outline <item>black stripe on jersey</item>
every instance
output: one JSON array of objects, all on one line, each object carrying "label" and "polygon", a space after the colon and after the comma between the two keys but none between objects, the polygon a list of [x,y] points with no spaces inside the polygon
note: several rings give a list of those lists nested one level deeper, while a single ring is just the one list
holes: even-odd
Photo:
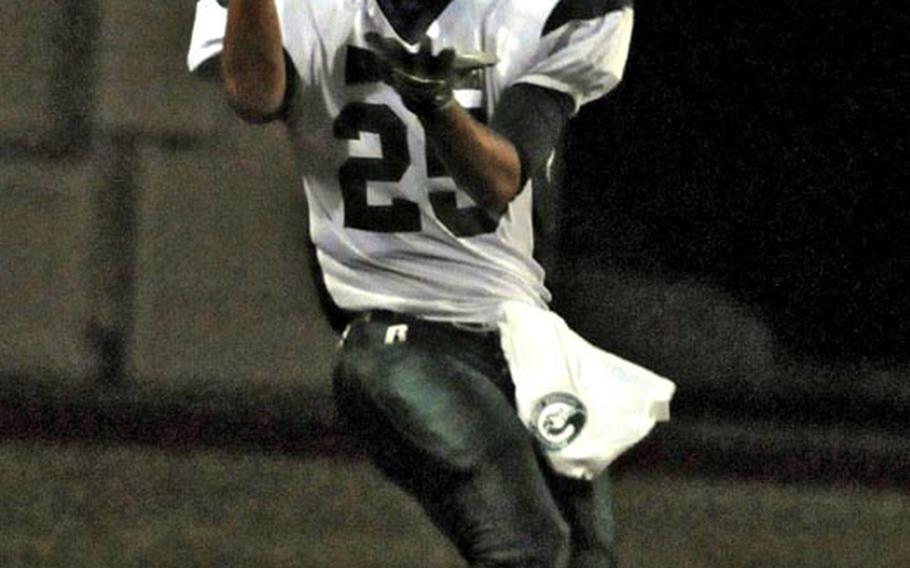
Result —
[{"label": "black stripe on jersey", "polygon": [[604,15],[612,11],[633,6],[633,0],[560,0],[550,14],[543,29],[542,36],[572,21],[593,19]]},{"label": "black stripe on jersey", "polygon": [[378,0],[379,7],[399,36],[410,43],[416,43],[425,33],[429,27],[453,0]]},{"label": "black stripe on jersey", "polygon": [[345,84],[350,85],[379,82],[382,80],[380,71],[381,67],[377,56],[370,50],[354,46],[347,46],[347,60],[345,66]]}]

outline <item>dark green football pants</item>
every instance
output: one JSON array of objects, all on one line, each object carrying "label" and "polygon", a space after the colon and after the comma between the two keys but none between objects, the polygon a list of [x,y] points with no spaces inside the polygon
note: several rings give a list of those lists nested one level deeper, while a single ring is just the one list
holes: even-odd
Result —
[{"label": "dark green football pants", "polygon": [[496,331],[465,330],[452,324],[429,322],[387,312],[372,312],[353,320],[342,347],[333,380],[340,421],[387,476],[415,496],[435,523],[455,544],[472,568],[601,568],[613,566],[613,522],[609,480],[604,474],[591,483],[555,475],[543,462],[532,438],[515,415],[512,385]]}]

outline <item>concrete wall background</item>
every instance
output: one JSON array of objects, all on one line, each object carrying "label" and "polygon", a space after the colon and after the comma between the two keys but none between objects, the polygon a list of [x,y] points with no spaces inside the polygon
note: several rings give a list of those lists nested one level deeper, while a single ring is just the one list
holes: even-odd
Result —
[{"label": "concrete wall background", "polygon": [[[305,383],[325,391],[333,337],[318,310],[309,276],[305,212],[291,154],[279,127],[249,128],[231,115],[217,86],[192,78],[185,69],[185,54],[193,17],[193,2],[4,2],[0,16],[15,24],[2,34],[4,87],[0,90],[0,147],[4,148],[0,216],[0,270],[3,316],[0,322],[0,374],[49,373],[74,380],[91,380],[117,357],[117,366],[129,380],[169,383],[203,378],[230,381]],[[92,127],[65,149],[54,151],[63,130],[76,119],[66,114],[88,116]],[[69,47],[64,40],[72,34],[94,38],[72,70],[61,69]],[[65,110],[53,94],[67,89],[76,75],[90,79],[91,88]],[[81,28],[64,34],[75,21]]]},{"label": "concrete wall background", "polygon": [[63,165],[36,163],[19,163],[0,167],[3,182],[0,212],[0,250],[3,254],[0,269],[0,339],[0,363],[4,372],[47,372],[62,376],[82,377],[92,369],[92,357],[84,341],[84,333],[91,309],[88,292],[89,242],[92,227],[89,189],[94,181],[90,168],[84,165]]},{"label": "concrete wall background", "polygon": [[[0,49],[4,55],[0,62],[0,72],[4,78],[3,87],[0,91],[0,125],[5,137],[22,137],[39,138],[48,134],[56,117],[51,98],[53,78],[59,50],[54,40],[54,30],[59,26],[64,15],[50,1],[29,3],[23,2],[5,2],[0,7],[0,14],[7,23],[0,38]],[[15,19],[16,25],[9,25]]]}]

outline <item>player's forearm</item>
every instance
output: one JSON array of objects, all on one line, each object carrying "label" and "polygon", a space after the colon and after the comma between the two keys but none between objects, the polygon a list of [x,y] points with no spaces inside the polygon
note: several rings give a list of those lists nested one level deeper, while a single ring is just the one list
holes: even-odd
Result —
[{"label": "player's forearm", "polygon": [[273,0],[232,0],[229,5],[222,57],[222,73],[229,103],[238,115],[250,122],[263,122],[273,118],[283,104],[286,81],[286,75],[280,27],[276,8]]},{"label": "player's forearm", "polygon": [[459,187],[467,191],[480,207],[495,215],[501,215],[520,190],[521,165],[517,151],[510,142],[471,117],[465,109],[456,103],[449,106],[443,110],[421,118],[429,141]]}]

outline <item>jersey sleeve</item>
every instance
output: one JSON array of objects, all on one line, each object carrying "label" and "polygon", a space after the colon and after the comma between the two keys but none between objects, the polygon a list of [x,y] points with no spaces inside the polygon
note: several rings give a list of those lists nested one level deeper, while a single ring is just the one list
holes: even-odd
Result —
[{"label": "jersey sleeve", "polygon": [[570,8],[560,9],[565,4],[574,4],[567,0],[562,0],[548,19],[544,26],[538,49],[531,66],[513,82],[531,84],[563,92],[573,99],[576,111],[583,105],[608,93],[621,81],[629,51],[634,17],[633,9],[629,2],[593,2],[585,6],[601,4],[609,7],[601,14],[578,13]]},{"label": "jersey sleeve", "polygon": [[[197,0],[195,18],[190,40],[190,44],[187,56],[187,65],[190,71],[195,73],[201,70],[208,61],[220,54],[223,49],[223,41],[227,20],[227,7],[230,0]],[[274,0],[282,33],[283,40],[286,44],[289,35],[289,31],[286,26],[285,8],[292,6],[283,0]]]},{"label": "jersey sleeve", "polygon": [[227,0],[199,0],[196,5],[195,17],[187,57],[187,64],[190,71],[195,72],[207,61],[216,56],[222,51],[224,34],[227,20]]}]

